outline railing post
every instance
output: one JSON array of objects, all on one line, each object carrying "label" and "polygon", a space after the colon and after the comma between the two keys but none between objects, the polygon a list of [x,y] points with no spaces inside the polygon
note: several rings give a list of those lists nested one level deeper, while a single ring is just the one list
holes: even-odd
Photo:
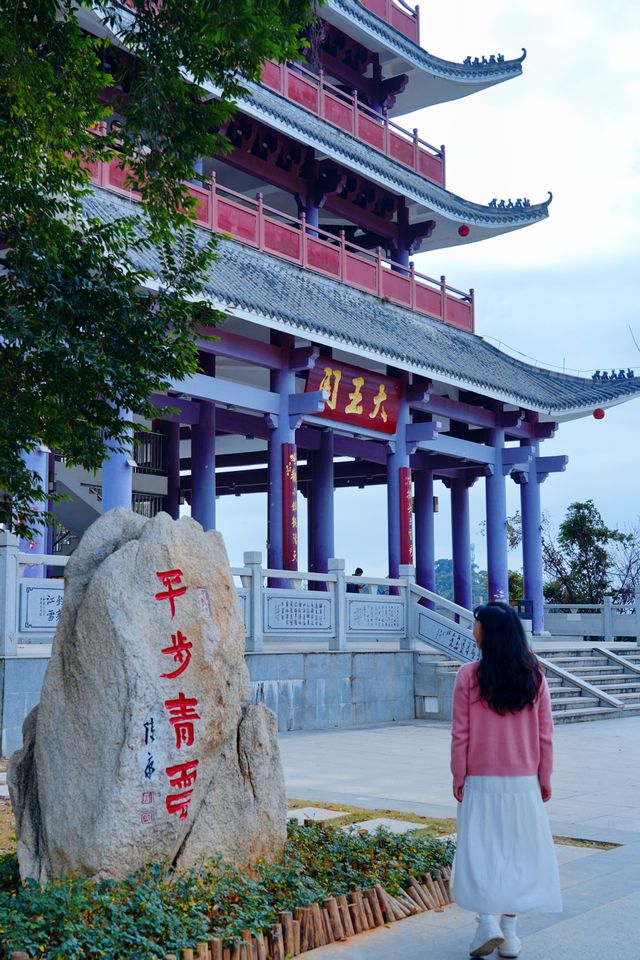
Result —
[{"label": "railing post", "polygon": [[475,295],[474,288],[470,288],[469,292],[470,298],[470,307],[471,329],[472,334],[475,330]]},{"label": "railing post", "polygon": [[248,652],[260,652],[263,648],[262,591],[263,576],[262,563],[262,553],[258,551],[249,551],[244,553],[243,558],[244,566],[250,570],[249,586],[247,599],[249,608],[249,616],[250,630],[245,637],[245,647]]},{"label": "railing post", "polygon": [[19,538],[5,531],[0,529],[0,654],[6,657],[17,656],[19,563]]},{"label": "railing post", "polygon": [[319,116],[324,119],[325,112],[324,105],[324,72],[322,68],[320,68],[319,74],[318,93],[319,97],[318,112]]},{"label": "railing post", "polygon": [[340,260],[340,280],[344,283],[346,276],[346,257],[345,234],[344,228],[339,231],[340,253],[339,252]]},{"label": "railing post", "polygon": [[443,322],[446,322],[446,277],[441,274],[440,281],[441,307],[441,318]]},{"label": "railing post", "polygon": [[211,176],[211,181],[209,185],[210,193],[210,226],[213,232],[217,231],[218,219],[218,203],[217,184],[214,172]]},{"label": "railing post", "polygon": [[416,309],[416,286],[415,269],[415,265],[414,261],[410,261],[409,266],[410,294],[410,305],[412,309]]},{"label": "railing post", "polygon": [[419,151],[420,153],[419,143],[418,128],[413,128],[413,169],[417,172],[419,172]]},{"label": "railing post", "polygon": [[288,99],[288,88],[289,68],[288,63],[282,63],[281,66],[281,76],[282,78],[281,83],[282,95]]},{"label": "railing post", "polygon": [[354,136],[358,136],[358,91],[354,89],[352,92],[353,97],[352,110],[352,132]]},{"label": "railing post", "polygon": [[307,264],[307,237],[306,214],[303,210],[300,217],[301,225],[301,265],[306,268]]},{"label": "railing post", "polygon": [[346,634],[347,630],[346,615],[346,593],[345,560],[329,557],[328,564],[328,572],[335,575],[336,579],[333,585],[334,591],[334,633],[329,642],[329,649],[342,651],[346,650]]},{"label": "railing post", "polygon": [[613,602],[611,596],[605,596],[603,606],[603,630],[604,642],[613,642],[614,638],[613,631]]},{"label": "railing post", "polygon": [[638,646],[640,647],[640,587],[636,587],[635,594],[635,625],[636,641]]},{"label": "railing post", "polygon": [[263,193],[256,193],[257,205],[258,227],[258,249],[264,249],[264,208]]},{"label": "railing post", "polygon": [[411,650],[415,649],[415,636],[412,601],[411,588],[415,581],[415,566],[408,564],[399,564],[399,577],[405,580],[405,586],[402,588],[405,605],[405,634],[400,641],[400,650]]},{"label": "railing post", "polygon": [[379,245],[376,249],[376,292],[378,297],[382,297],[383,294],[382,289],[383,286],[382,281],[382,267],[381,263],[382,259],[382,253],[381,248]]},{"label": "railing post", "polygon": [[440,148],[441,154],[442,181],[441,185],[445,188],[446,182],[446,155],[445,146],[443,143]]}]

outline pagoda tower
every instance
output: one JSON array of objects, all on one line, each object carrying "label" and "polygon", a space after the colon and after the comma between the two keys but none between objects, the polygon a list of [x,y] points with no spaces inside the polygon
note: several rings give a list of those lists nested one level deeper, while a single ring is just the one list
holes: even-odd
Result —
[{"label": "pagoda tower", "polygon": [[[472,604],[469,487],[478,480],[485,485],[489,597],[508,597],[506,482],[509,477],[521,488],[525,597],[533,603],[535,631],[542,629],[543,600],[540,536],[540,484],[552,472],[565,469],[566,457],[541,457],[540,444],[555,433],[560,420],[583,416],[637,394],[637,378],[594,382],[531,367],[495,349],[475,335],[474,292],[422,274],[411,259],[420,253],[483,240],[545,220],[551,200],[495,199],[485,205],[460,198],[447,184],[444,146],[434,146],[396,119],[420,108],[457,99],[521,75],[524,57],[480,56],[456,64],[430,54],[419,46],[419,11],[398,0],[327,0],[307,35],[304,54],[296,63],[264,63],[261,83],[247,83],[236,113],[224,129],[233,149],[223,157],[202,157],[200,171],[212,180],[190,186],[198,201],[198,222],[204,229],[225,233],[207,285],[212,302],[227,314],[216,341],[201,341],[202,372],[176,385],[170,399],[178,415],[159,414],[153,457],[162,495],[153,502],[135,487],[141,483],[140,455],[114,455],[104,466],[102,505],[132,504],[151,513],[161,506],[177,517],[181,499],[206,529],[215,526],[215,497],[263,492],[268,498],[268,568],[284,572],[306,567],[324,573],[334,553],[333,490],[339,486],[387,485],[388,571],[395,578],[401,565],[415,563],[419,585],[434,590],[434,481],[444,483],[451,499],[455,602],[468,609]],[[122,214],[132,201],[122,169],[115,162],[95,168],[91,213],[108,219]],[[308,497],[308,558],[298,558],[297,498]],[[159,410],[168,398],[156,397]]]}]

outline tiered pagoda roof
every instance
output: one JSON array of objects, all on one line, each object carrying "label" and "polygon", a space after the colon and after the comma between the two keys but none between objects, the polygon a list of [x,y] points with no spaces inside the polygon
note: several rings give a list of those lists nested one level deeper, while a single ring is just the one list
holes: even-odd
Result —
[{"label": "tiered pagoda roof", "polygon": [[458,245],[462,242],[457,230],[460,224],[472,225],[464,243],[472,242],[503,234],[546,219],[551,198],[539,203],[501,207],[469,201],[442,187],[371,146],[265,87],[257,84],[247,84],[247,94],[237,102],[242,112],[264,122],[316,150],[320,154],[338,161],[344,166],[406,198],[411,211],[411,222],[419,222],[436,215],[435,225],[431,236],[422,240],[418,252]]},{"label": "tiered pagoda roof", "polygon": [[[597,407],[606,408],[640,395],[640,377],[600,382],[564,374],[527,364],[495,348],[479,336],[390,303],[372,295],[240,243],[222,238],[219,243],[219,258],[210,271],[205,291],[215,305],[232,317],[243,318],[263,327],[290,332],[306,339],[357,354],[361,358],[398,367],[457,388],[479,392],[510,405],[525,407],[553,420],[568,420],[588,415]],[[87,214],[108,221],[135,212],[135,203],[100,189],[85,200]],[[156,273],[160,264],[150,252],[136,265]]]},{"label": "tiered pagoda roof", "polygon": [[322,19],[339,27],[369,48],[378,52],[385,66],[392,64],[394,71],[407,73],[412,79],[389,112],[396,117],[424,107],[460,98],[521,75],[526,52],[524,48],[520,57],[512,59],[500,59],[496,56],[470,57],[470,63],[458,63],[442,59],[428,52],[419,45],[418,38],[412,39],[356,0],[327,0],[321,9]]}]

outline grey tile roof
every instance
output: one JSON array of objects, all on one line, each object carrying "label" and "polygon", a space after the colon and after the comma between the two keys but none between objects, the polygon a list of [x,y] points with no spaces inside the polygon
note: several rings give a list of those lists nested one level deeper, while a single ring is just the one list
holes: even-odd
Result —
[{"label": "grey tile roof", "polygon": [[[477,336],[386,301],[234,241],[220,239],[218,261],[212,268],[205,288],[214,301],[230,310],[239,309],[261,326],[289,326],[311,341],[332,342],[339,348],[358,354],[358,349],[382,361],[549,415],[563,417],[640,396],[640,376],[627,380],[599,382],[534,367],[504,353]],[[137,212],[136,203],[99,189],[85,200],[87,214],[106,221]],[[138,266],[155,272],[158,262],[152,252],[143,257]]]},{"label": "grey tile roof", "polygon": [[526,55],[525,49],[520,58],[493,64],[460,64],[439,58],[429,53],[389,24],[368,10],[356,0],[326,0],[327,7],[338,11],[387,42],[390,46],[396,49],[422,69],[435,76],[469,82],[497,82],[521,74],[523,61]]},{"label": "grey tile roof", "polygon": [[265,87],[247,82],[245,87],[248,93],[237,101],[240,109],[294,135],[296,139],[302,140],[350,167],[358,169],[375,181],[381,181],[428,208],[453,219],[473,222],[482,227],[511,229],[539,221],[547,217],[551,194],[547,201],[522,208],[502,209],[468,201],[435,184],[369,145]]}]

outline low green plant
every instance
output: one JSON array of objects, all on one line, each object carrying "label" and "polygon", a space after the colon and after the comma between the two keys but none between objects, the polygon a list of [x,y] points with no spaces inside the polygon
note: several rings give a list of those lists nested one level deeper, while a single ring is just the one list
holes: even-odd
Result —
[{"label": "low green plant", "polygon": [[453,842],[413,833],[398,836],[382,829],[375,834],[291,823],[284,854],[276,864],[259,861],[243,871],[214,860],[180,875],[159,865],[149,866],[120,881],[106,881],[96,884],[78,879],[55,880],[45,884],[19,880],[15,856],[0,857],[0,957],[8,958],[14,950],[47,960],[128,960],[145,960],[219,936],[230,942],[237,942],[244,929],[257,933],[276,921],[280,912],[379,883],[392,894],[407,884],[410,875],[418,876],[452,863]]}]

